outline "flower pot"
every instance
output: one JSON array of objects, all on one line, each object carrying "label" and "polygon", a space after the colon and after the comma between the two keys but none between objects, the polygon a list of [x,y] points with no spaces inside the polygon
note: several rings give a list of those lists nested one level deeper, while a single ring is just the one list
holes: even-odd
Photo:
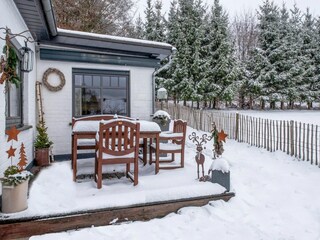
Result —
[{"label": "flower pot", "polygon": [[230,171],[225,173],[221,171],[217,170],[213,170],[211,179],[212,183],[217,183],[226,188],[226,191],[229,192],[230,190]]},{"label": "flower pot", "polygon": [[171,119],[170,121],[170,119],[166,121],[166,122],[164,125],[161,119],[153,119],[153,122],[156,122],[160,127],[161,131],[169,131],[169,127]]},{"label": "flower pot", "polygon": [[27,199],[28,191],[28,180],[27,180],[16,186],[10,186],[2,185],[2,210],[0,210],[4,213],[13,213],[22,211],[26,209],[27,209],[28,205]]},{"label": "flower pot", "polygon": [[43,166],[48,166],[50,164],[49,153],[49,148],[44,148],[42,149],[36,149],[35,152],[35,160],[37,165],[42,167]]}]

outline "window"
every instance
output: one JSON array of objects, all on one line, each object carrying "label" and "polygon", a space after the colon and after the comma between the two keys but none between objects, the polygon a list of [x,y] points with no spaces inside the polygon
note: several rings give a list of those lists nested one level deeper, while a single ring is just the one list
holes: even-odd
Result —
[{"label": "window", "polygon": [[128,89],[129,83],[129,72],[117,71],[104,71],[94,70],[74,69],[73,72],[74,96],[74,116],[79,116],[101,114],[116,114],[128,116],[129,114],[129,93]]},{"label": "window", "polygon": [[[11,128],[9,127],[15,126],[18,128],[23,126],[23,120],[22,115],[23,111],[22,106],[23,106],[22,101],[23,97],[22,93],[23,85],[23,75],[20,69],[20,66],[21,62],[19,61],[17,65],[17,73],[21,80],[19,87],[17,87],[13,84],[6,82],[7,86],[6,87],[7,91],[6,92],[6,106],[5,110],[6,120],[6,128]],[[19,58],[19,56],[20,56],[17,50],[16,52]]]}]

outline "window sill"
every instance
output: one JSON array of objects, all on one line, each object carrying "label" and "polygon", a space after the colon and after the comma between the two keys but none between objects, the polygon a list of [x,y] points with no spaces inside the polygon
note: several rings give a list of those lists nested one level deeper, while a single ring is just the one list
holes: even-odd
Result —
[{"label": "window sill", "polygon": [[[19,127],[16,129],[22,132],[27,130],[33,128],[32,125],[24,125],[21,127]],[[6,130],[8,130],[12,127],[7,127]]]}]

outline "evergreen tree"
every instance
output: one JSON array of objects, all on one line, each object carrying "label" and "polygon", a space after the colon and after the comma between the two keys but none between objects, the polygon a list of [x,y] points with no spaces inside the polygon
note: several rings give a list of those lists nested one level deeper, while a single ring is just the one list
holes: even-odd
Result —
[{"label": "evergreen tree", "polygon": [[230,42],[230,38],[228,32],[228,18],[227,14],[223,11],[222,7],[219,2],[219,0],[215,0],[211,12],[210,20],[209,24],[210,30],[207,34],[208,34],[207,38],[208,45],[203,47],[207,52],[206,60],[207,64],[206,71],[206,77],[208,80],[208,88],[209,96],[210,100],[213,100],[213,107],[216,108],[220,100],[231,101],[234,95],[234,80],[237,78],[238,70],[235,65],[235,60],[233,53],[232,46]]},{"label": "evergreen tree", "polygon": [[302,29],[301,33],[302,37],[302,41],[301,50],[303,67],[302,84],[298,86],[301,93],[301,100],[308,102],[308,109],[312,108],[312,103],[318,99],[320,92],[320,88],[316,72],[316,57],[318,49],[319,42],[316,41],[316,33],[314,19],[310,13],[308,8],[305,14],[304,19],[302,25]]},{"label": "evergreen tree", "polygon": [[143,21],[142,20],[140,14],[136,20],[135,27],[135,33],[134,37],[139,39],[143,39],[145,34],[144,29]]},{"label": "evergreen tree", "polygon": [[145,39],[150,40],[154,40],[154,36],[155,22],[155,15],[152,4],[151,0],[147,0],[147,7],[145,11]]},{"label": "evergreen tree", "polygon": [[18,165],[20,171],[23,171],[25,167],[27,164],[27,159],[25,151],[25,147],[23,143],[21,143],[19,154],[20,154],[19,161],[17,165]]}]

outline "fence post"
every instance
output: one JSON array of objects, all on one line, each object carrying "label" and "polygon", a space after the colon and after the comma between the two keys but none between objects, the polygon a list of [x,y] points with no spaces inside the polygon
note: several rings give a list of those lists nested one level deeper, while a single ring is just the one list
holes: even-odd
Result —
[{"label": "fence post", "polygon": [[236,122],[235,133],[235,140],[238,140],[239,134],[239,114],[237,111],[236,115],[236,119],[235,117]]},{"label": "fence post", "polygon": [[[290,155],[293,156],[294,154],[294,122],[292,119],[290,122],[290,145],[291,145],[290,149],[291,149],[290,151]],[[289,139],[288,140],[289,142]]]}]

